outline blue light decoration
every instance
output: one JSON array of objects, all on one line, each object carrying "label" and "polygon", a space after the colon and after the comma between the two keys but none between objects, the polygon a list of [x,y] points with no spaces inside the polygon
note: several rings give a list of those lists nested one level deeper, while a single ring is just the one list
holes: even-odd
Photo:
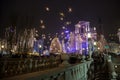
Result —
[{"label": "blue light decoration", "polygon": [[82,42],[82,54],[84,55],[88,55],[88,43],[86,42]]},{"label": "blue light decoration", "polygon": [[75,47],[70,47],[68,41],[65,46],[66,50],[67,53],[72,54],[70,53],[75,53],[76,51]]},{"label": "blue light decoration", "polygon": [[39,52],[38,44],[37,41],[34,41],[34,45],[33,46],[34,50],[32,51],[36,52]]},{"label": "blue light decoration", "polygon": [[75,31],[73,32],[69,32],[69,30],[65,29],[64,34],[61,36],[65,36],[61,39],[64,40],[66,52],[69,53],[75,53],[82,54],[86,56],[89,55],[89,49],[92,51],[94,51],[94,45],[93,44],[88,42],[88,38],[92,38],[93,31],[92,33],[90,26],[89,28],[90,23],[87,21],[79,21],[79,23],[75,25]]},{"label": "blue light decoration", "polygon": [[[38,41],[34,41],[34,47],[33,45],[34,51],[35,52],[42,54],[43,50],[43,40],[36,40]],[[40,48],[40,46],[41,46],[41,47]]]},{"label": "blue light decoration", "polygon": [[68,29],[67,31],[66,29],[65,33],[69,33]]},{"label": "blue light decoration", "polygon": [[76,52],[76,50],[73,46],[71,49],[70,47],[68,53],[72,53],[72,54]]}]

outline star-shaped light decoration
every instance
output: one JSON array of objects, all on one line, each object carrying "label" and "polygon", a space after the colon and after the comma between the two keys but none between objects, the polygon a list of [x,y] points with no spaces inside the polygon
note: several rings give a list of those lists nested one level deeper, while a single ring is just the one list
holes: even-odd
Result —
[{"label": "star-shaped light decoration", "polygon": [[42,25],[41,28],[44,29],[45,29],[45,25]]},{"label": "star-shaped light decoration", "polygon": [[40,23],[43,24],[43,20],[40,20]]},{"label": "star-shaped light decoration", "polygon": [[46,11],[50,11],[49,7],[45,7],[45,9]]},{"label": "star-shaped light decoration", "polygon": [[64,17],[65,16],[63,12],[58,13],[60,14],[60,16]]},{"label": "star-shaped light decoration", "polygon": [[69,7],[68,10],[68,12],[72,12],[72,8]]},{"label": "star-shaped light decoration", "polygon": [[71,23],[71,21],[67,21],[66,23],[65,21],[65,25],[70,25]]},{"label": "star-shaped light decoration", "polygon": [[65,26],[63,26],[62,29],[65,29]]},{"label": "star-shaped light decoration", "polygon": [[65,19],[62,17],[60,17],[60,20],[63,21]]}]

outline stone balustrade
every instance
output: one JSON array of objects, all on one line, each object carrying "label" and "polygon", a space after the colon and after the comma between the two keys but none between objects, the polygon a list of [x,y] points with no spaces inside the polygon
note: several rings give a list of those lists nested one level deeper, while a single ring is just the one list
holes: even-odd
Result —
[{"label": "stone balustrade", "polygon": [[43,71],[45,72],[42,71],[30,73],[16,76],[4,79],[7,80],[92,80],[87,78],[89,78],[88,75],[89,72],[88,72],[90,68],[90,65],[92,61],[86,61],[86,62],[74,64],[70,66],[63,66],[65,67],[61,66],[63,67],[59,66],[59,67],[47,70]]},{"label": "stone balustrade", "polygon": [[44,70],[53,68],[58,67],[58,66],[61,62],[60,60],[60,56],[55,56],[57,57],[53,56],[49,56],[51,57],[46,57],[32,58],[1,58],[0,61],[0,78],[2,78],[12,76],[23,74],[24,74],[37,71],[42,71]]},{"label": "stone balustrade", "polygon": [[[43,57],[42,59],[42,57],[38,58],[18,58],[20,59],[15,58],[9,59],[11,58],[1,59],[0,62],[0,67],[1,65],[0,69],[1,73],[0,71],[0,78],[4,80],[4,79],[7,80],[90,80],[94,77],[91,78],[91,75],[93,76],[95,74],[91,74],[91,72],[90,72],[92,60],[86,61],[82,61],[83,59],[80,61],[82,62],[78,61],[76,61],[78,62],[74,64],[70,64],[65,61],[67,60],[68,62],[68,59],[67,55],[64,55],[63,57],[63,61],[62,59],[61,61],[62,57],[58,56]],[[67,56],[67,59],[64,58],[66,58]]]}]

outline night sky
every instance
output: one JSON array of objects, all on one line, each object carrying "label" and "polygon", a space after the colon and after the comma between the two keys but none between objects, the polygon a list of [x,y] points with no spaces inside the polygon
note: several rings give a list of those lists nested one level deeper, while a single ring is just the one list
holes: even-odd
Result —
[{"label": "night sky", "polygon": [[[62,26],[66,26],[69,29],[73,31],[74,29],[74,25],[80,21],[90,21],[91,28],[92,27],[99,27],[100,25],[103,27],[105,35],[108,35],[108,33],[115,33],[120,26],[120,6],[118,0],[79,0],[0,0],[0,34],[3,34],[3,31],[5,27],[14,26],[16,26],[18,30],[22,30],[25,28],[30,28],[34,27],[38,29],[42,29],[39,27],[43,24],[40,23],[40,20],[43,20],[45,26],[45,30],[48,32],[58,32],[60,29],[61,31]],[[64,21],[60,20],[61,15],[60,14],[60,13],[64,13]],[[66,23],[68,21],[72,23],[69,25],[65,25],[65,21]],[[50,8],[49,9],[49,11],[46,11],[46,7]],[[73,9],[72,10],[72,12],[69,12],[69,8]]]}]

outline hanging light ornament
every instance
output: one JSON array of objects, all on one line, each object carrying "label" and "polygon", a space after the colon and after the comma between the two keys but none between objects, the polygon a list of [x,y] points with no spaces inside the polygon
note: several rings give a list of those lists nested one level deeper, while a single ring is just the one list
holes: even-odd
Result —
[{"label": "hanging light ornament", "polygon": [[45,29],[45,25],[42,25],[41,28],[44,29]]},{"label": "hanging light ornament", "polygon": [[64,17],[65,16],[63,12],[58,13],[60,14],[60,16]]},{"label": "hanging light ornament", "polygon": [[50,11],[49,7],[45,7],[45,9],[46,11]]},{"label": "hanging light ornament", "polygon": [[40,20],[40,23],[43,24],[43,20]]},{"label": "hanging light ornament", "polygon": [[72,12],[72,8],[68,8],[68,12]]},{"label": "hanging light ornament", "polygon": [[60,20],[63,21],[65,19],[62,17],[60,17]]}]

